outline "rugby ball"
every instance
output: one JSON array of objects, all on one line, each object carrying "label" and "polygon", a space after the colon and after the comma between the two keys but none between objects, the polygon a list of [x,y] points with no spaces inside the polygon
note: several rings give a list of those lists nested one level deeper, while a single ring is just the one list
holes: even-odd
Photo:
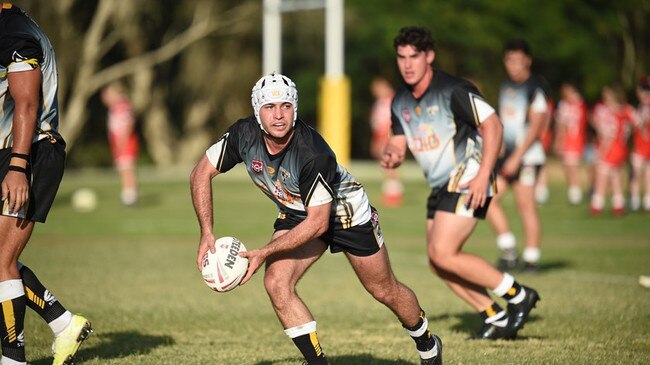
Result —
[{"label": "rugby ball", "polygon": [[248,268],[248,259],[244,257],[240,257],[237,253],[246,251],[244,244],[238,239],[234,237],[221,237],[215,241],[215,253],[208,251],[203,257],[201,270],[203,279],[207,286],[213,290],[219,292],[227,292],[237,287],[246,273]]}]

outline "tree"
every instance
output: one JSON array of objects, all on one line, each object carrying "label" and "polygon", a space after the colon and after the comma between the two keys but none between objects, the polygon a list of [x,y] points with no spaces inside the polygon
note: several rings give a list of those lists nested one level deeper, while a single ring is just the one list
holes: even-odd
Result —
[{"label": "tree", "polygon": [[[244,40],[253,32],[249,19],[259,14],[259,6],[253,1],[226,1],[217,3],[207,0],[197,0],[184,2],[143,0],[136,3],[99,0],[95,2],[67,0],[36,5],[53,7],[59,21],[46,32],[56,34],[51,38],[71,47],[56,46],[60,67],[60,84],[61,132],[72,150],[79,141],[79,137],[89,119],[89,103],[103,86],[118,79],[128,79],[135,108],[143,124],[142,129],[150,155],[157,165],[167,165],[196,159],[196,149],[204,149],[211,137],[208,122],[214,114],[231,114],[230,106],[241,104],[232,100],[234,95],[228,87],[239,82],[236,69],[258,69],[258,57],[240,60],[241,55],[231,41],[222,37]],[[221,113],[214,111],[219,107],[224,107]],[[90,22],[82,18],[90,15]],[[218,39],[220,46],[212,45]]]}]

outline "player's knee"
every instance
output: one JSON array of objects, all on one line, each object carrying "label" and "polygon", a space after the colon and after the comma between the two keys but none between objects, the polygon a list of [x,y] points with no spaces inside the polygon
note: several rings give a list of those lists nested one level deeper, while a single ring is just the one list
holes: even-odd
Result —
[{"label": "player's knee", "polygon": [[281,275],[272,270],[268,270],[265,274],[264,279],[264,286],[267,292],[271,299],[276,298],[281,298],[289,296],[294,290],[293,286],[288,281],[284,275]]},{"label": "player's knee", "polygon": [[431,267],[434,272],[438,273],[441,271],[449,272],[454,270],[454,263],[453,256],[443,252],[433,250],[429,252],[429,262]]}]

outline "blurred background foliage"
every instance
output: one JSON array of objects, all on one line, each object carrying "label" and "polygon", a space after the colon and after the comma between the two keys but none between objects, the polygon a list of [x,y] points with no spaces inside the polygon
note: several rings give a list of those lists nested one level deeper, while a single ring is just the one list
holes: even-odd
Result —
[{"label": "blurred background foliage", "polygon": [[[69,144],[69,166],[109,166],[111,161],[106,142],[106,112],[98,98],[99,89],[108,82],[122,78],[130,88],[145,148],[141,162],[163,166],[194,163],[208,146],[236,119],[251,114],[250,88],[261,75],[262,30],[262,0],[56,0],[15,0],[14,4],[26,10],[50,36],[59,60],[62,131]],[[368,158],[369,133],[368,116],[372,100],[368,87],[373,76],[382,74],[397,86],[401,81],[395,65],[392,38],[405,25],[428,25],[436,39],[436,67],[474,80],[491,103],[495,104],[499,83],[505,76],[501,61],[502,43],[511,37],[526,38],[531,45],[534,58],[533,71],[545,75],[556,97],[561,81],[578,81],[590,103],[597,101],[602,86],[615,83],[622,85],[633,103],[635,83],[639,76],[648,72],[650,0],[551,0],[543,2],[531,0],[383,1],[347,0],[345,4],[345,71],[352,83],[352,159]],[[324,10],[311,10],[283,14],[283,71],[297,83],[300,94],[300,117],[316,126],[319,83],[324,71]]]}]

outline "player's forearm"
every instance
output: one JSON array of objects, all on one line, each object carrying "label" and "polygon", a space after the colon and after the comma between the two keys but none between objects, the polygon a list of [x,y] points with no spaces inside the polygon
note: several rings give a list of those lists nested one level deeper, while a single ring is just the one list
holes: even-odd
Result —
[{"label": "player's forearm", "polygon": [[266,251],[266,257],[277,253],[290,251],[322,235],[328,229],[328,221],[323,222],[315,219],[311,219],[307,218],[302,222],[285,234],[276,238],[270,242],[262,249]]},{"label": "player's forearm", "polygon": [[191,188],[192,201],[202,234],[207,233],[212,231],[213,223],[213,197],[211,184],[211,180],[204,177],[198,177],[193,174],[190,182]]},{"label": "player's forearm", "polygon": [[496,115],[493,115],[483,122],[479,130],[483,139],[482,159],[478,174],[484,176],[489,176],[492,172],[500,151],[502,141],[503,127],[500,121]]},{"label": "player's forearm", "polygon": [[523,156],[533,144],[535,141],[539,140],[541,135],[542,129],[545,123],[546,113],[534,113],[531,115],[529,127],[526,136],[522,142],[515,151],[519,158],[523,157]]}]

